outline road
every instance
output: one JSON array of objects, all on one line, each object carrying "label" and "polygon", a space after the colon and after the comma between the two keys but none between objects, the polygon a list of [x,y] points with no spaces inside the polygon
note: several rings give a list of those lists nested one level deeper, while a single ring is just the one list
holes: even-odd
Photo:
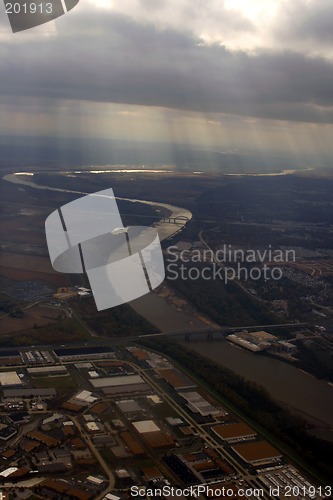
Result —
[{"label": "road", "polygon": [[[20,307],[21,310],[26,310],[31,308],[45,301],[43,300],[45,299],[41,299],[41,300],[36,301],[24,307]],[[9,313],[6,314],[1,316],[0,319],[0,320],[4,318],[9,316],[11,314]]]},{"label": "road", "polygon": [[196,429],[198,436],[210,447],[214,450],[217,450],[223,458],[233,466],[237,473],[241,478],[247,482],[250,487],[257,488],[263,488],[266,493],[269,493],[268,488],[262,486],[257,477],[249,473],[247,469],[243,466],[229,454],[222,444],[209,433],[207,431],[204,426],[199,424],[191,417],[189,413],[182,408],[174,399],[171,395],[166,392],[159,384],[148,375],[147,370],[140,367],[134,363],[127,360],[125,361],[134,368],[141,376],[154,390],[162,400],[166,401],[178,414],[187,424]]},{"label": "road", "polygon": [[187,336],[211,334],[229,334],[243,330],[254,330],[271,329],[283,327],[294,328],[306,327],[313,326],[308,323],[281,323],[277,324],[250,325],[239,327],[231,327],[227,326],[216,329],[212,327],[202,329],[198,331],[188,330],[181,330],[173,332],[162,332],[155,334],[150,334],[138,336],[128,336],[112,338],[108,337],[99,337],[95,336],[82,342],[83,341],[63,344],[47,344],[35,346],[30,345],[15,347],[6,347],[0,348],[0,354],[5,356],[7,351],[8,352],[15,350],[24,351],[33,348],[40,350],[50,350],[65,348],[71,348],[107,346],[113,346],[137,340],[140,338],[169,337],[176,336]]},{"label": "road", "polygon": [[109,491],[113,490],[115,485],[115,478],[106,462],[94,445],[88,433],[84,430],[77,417],[71,416],[69,417],[79,430],[85,442],[88,446],[93,455],[94,455],[100,464],[107,476],[109,481],[108,486],[104,490],[95,500],[99,500],[104,498],[105,494]]}]

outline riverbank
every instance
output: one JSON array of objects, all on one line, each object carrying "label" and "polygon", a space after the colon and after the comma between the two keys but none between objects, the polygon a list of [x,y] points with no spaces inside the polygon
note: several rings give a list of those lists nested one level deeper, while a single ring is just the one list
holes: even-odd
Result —
[{"label": "riverbank", "polygon": [[[333,415],[331,409],[333,398],[333,387],[324,381],[313,378],[287,363],[238,349],[226,343],[215,341],[211,342],[191,341],[190,347],[212,360],[234,371],[246,379],[257,383],[265,388],[275,400],[285,405],[290,410],[300,415],[314,425],[314,432],[316,436],[333,441]],[[185,316],[181,311],[177,311],[164,299],[153,294],[149,294],[131,304],[137,312],[164,331],[180,330],[204,327],[199,323],[191,325],[191,318]],[[5,176],[5,180],[37,189],[43,189],[75,193],[82,196],[86,192],[64,190],[47,186],[38,185],[33,182],[33,175],[29,175],[28,179],[21,175],[12,174]],[[191,211],[172,205],[146,200],[130,199],[130,201],[136,201],[168,209],[173,217],[185,216],[189,220],[192,216]],[[156,224],[161,240],[165,239],[173,235],[186,225],[179,226],[163,222]]]},{"label": "riverbank", "polygon": [[312,433],[316,436],[333,442],[333,414],[332,410],[333,394],[333,386],[326,381],[319,380],[305,372],[283,361],[264,356],[259,356],[255,353],[238,348],[223,340],[214,340],[207,341],[194,339],[190,341],[180,341],[181,344],[194,350],[200,354],[243,377],[247,380],[254,382],[263,387],[269,392],[272,398],[309,422],[314,427]]}]

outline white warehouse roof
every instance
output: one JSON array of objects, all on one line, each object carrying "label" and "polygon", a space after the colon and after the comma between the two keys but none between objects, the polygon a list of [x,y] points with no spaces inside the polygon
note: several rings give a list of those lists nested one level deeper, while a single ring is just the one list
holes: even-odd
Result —
[{"label": "white warehouse roof", "polygon": [[137,431],[142,434],[143,433],[160,431],[160,429],[155,423],[153,420],[146,420],[142,421],[132,422]]},{"label": "white warehouse roof", "polygon": [[17,385],[21,385],[23,383],[22,382],[16,371],[12,371],[10,372],[0,372],[0,384],[3,386]]}]

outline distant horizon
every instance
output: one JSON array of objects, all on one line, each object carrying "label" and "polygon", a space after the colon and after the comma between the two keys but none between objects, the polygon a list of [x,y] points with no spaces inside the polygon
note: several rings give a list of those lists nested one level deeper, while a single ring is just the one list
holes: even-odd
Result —
[{"label": "distant horizon", "polygon": [[281,151],[271,151],[245,148],[234,150],[221,147],[212,148],[179,144],[161,143],[142,141],[137,142],[129,141],[112,141],[100,139],[92,139],[84,141],[77,139],[42,137],[12,137],[0,136],[0,168],[10,171],[15,171],[16,166],[21,170],[33,166],[49,170],[62,168],[98,166],[103,167],[110,165],[164,167],[173,168],[180,172],[203,171],[203,173],[224,174],[274,173],[292,170],[299,171],[330,170],[333,166],[330,155],[319,155],[299,152],[296,158],[291,152]]}]

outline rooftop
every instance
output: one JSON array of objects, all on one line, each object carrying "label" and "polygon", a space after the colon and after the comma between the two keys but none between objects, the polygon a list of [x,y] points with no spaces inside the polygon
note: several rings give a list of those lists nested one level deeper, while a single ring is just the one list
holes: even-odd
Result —
[{"label": "rooftop", "polygon": [[258,442],[244,443],[233,446],[232,449],[242,458],[246,461],[250,463],[260,461],[267,461],[278,458],[282,456],[281,452],[279,451],[266,441],[260,441]]},{"label": "rooftop", "polygon": [[112,387],[116,386],[131,385],[140,384],[145,381],[138,375],[128,375],[126,376],[104,377],[105,378],[90,379],[90,383],[96,388],[108,387],[112,386]]},{"label": "rooftop", "polygon": [[191,380],[180,372],[179,372],[172,368],[165,368],[163,369],[156,370],[170,385],[176,389],[191,388],[197,387],[196,386],[196,384]]},{"label": "rooftop", "polygon": [[3,386],[20,385],[23,383],[22,382],[16,371],[12,371],[8,372],[0,372],[0,384]]},{"label": "rooftop", "polygon": [[141,421],[133,422],[133,425],[140,434],[145,433],[151,432],[160,431],[160,429],[155,423],[153,420],[145,420]]},{"label": "rooftop", "polygon": [[254,431],[251,427],[244,423],[234,423],[230,424],[224,424],[213,426],[212,430],[222,438],[227,440],[231,438],[240,437],[252,436],[256,435],[256,431]]}]

